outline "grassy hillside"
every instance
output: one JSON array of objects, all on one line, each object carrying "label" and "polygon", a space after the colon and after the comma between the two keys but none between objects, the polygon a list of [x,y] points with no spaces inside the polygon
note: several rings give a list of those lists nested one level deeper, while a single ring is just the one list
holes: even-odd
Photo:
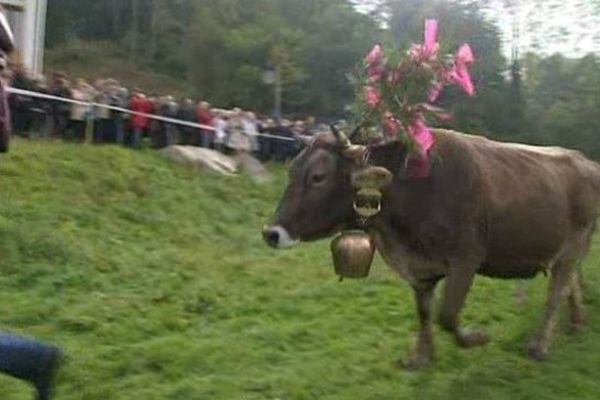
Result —
[{"label": "grassy hillside", "polygon": [[[484,327],[494,338],[489,346],[468,351],[457,349],[447,335],[437,332],[437,365],[423,372],[408,373],[395,365],[411,346],[417,325],[410,289],[378,261],[369,280],[338,283],[333,274],[326,242],[308,245],[292,251],[276,252],[263,247],[258,232],[272,211],[286,176],[279,168],[275,184],[261,187],[245,179],[222,178],[171,165],[152,152],[138,153],[116,148],[16,141],[11,154],[0,157],[0,327],[35,336],[61,345],[69,356],[59,377],[58,400],[202,399],[242,400],[452,399],[597,399],[600,392],[600,244],[597,240],[586,266],[586,304],[591,327],[577,336],[560,335],[548,362],[536,365],[522,356],[528,337],[540,319],[546,277],[524,284],[529,295],[523,307],[514,298],[516,283],[479,279],[470,297],[464,318],[470,324]],[[19,382],[0,377],[1,400],[30,400],[31,390]]]}]

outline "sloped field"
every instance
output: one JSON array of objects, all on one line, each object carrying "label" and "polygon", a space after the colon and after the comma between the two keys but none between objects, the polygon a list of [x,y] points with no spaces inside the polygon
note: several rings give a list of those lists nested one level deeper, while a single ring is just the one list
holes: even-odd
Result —
[{"label": "sloped field", "polygon": [[[469,299],[464,318],[468,325],[483,326],[494,338],[489,346],[468,351],[457,349],[446,334],[436,333],[437,365],[423,372],[408,373],[395,364],[410,348],[417,325],[410,289],[378,261],[369,280],[337,282],[332,270],[327,242],[305,245],[293,251],[278,252],[267,249],[261,242],[260,229],[272,212],[285,181],[284,169],[275,167],[276,183],[261,187],[244,178],[224,178],[170,165],[154,153],[103,147],[24,142],[16,142],[11,154],[0,157],[0,327],[59,344],[69,355],[59,376],[57,400],[201,399],[213,400],[292,399],[376,399],[597,399],[600,395],[600,246],[598,240],[586,267],[586,303],[590,327],[578,336],[559,335],[548,363],[534,364],[522,356],[528,337],[540,321],[546,277],[524,284],[528,295],[525,305],[518,305],[514,295],[518,283],[479,279]],[[32,390],[20,382],[0,377],[0,400],[30,400]]]}]

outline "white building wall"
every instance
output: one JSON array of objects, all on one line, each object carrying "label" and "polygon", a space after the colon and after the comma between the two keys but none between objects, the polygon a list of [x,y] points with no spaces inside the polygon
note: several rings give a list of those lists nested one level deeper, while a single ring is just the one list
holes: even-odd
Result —
[{"label": "white building wall", "polygon": [[0,4],[6,6],[9,22],[14,32],[18,56],[28,70],[34,74],[40,74],[43,69],[43,61],[47,0],[0,0]]}]

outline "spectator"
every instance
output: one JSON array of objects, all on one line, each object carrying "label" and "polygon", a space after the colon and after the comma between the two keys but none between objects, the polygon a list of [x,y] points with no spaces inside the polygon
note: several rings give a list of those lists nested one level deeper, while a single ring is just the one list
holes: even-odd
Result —
[{"label": "spectator", "polygon": [[302,133],[301,134],[305,136],[309,136],[312,137],[316,134],[318,133],[319,129],[316,123],[316,119],[312,116],[309,116],[304,123],[304,129]]},{"label": "spectator", "polygon": [[[57,138],[59,137],[63,137],[66,131],[70,113],[70,104],[68,103],[56,100],[51,102],[52,127],[53,131],[52,136]],[[53,96],[69,99],[72,97],[68,82],[65,78],[64,74],[60,73],[54,73],[50,89],[50,94]]]},{"label": "spectator", "polygon": [[[183,102],[178,114],[178,119],[188,122],[192,123],[196,123],[196,114],[195,110],[194,103],[190,98],[186,98]],[[195,141],[194,137],[198,131],[196,128],[188,126],[182,126],[180,130],[181,134],[181,138],[180,143],[184,145],[194,145]]]},{"label": "spectator", "polygon": [[[258,138],[259,144],[259,159],[262,161],[266,161],[270,160],[273,155],[273,152],[275,139],[269,136],[261,136]],[[273,135],[274,125],[274,121],[271,119],[267,119],[261,123],[259,128],[259,132],[264,135]]]},{"label": "spectator", "polygon": [[292,124],[287,120],[282,120],[280,124],[274,127],[271,132],[275,136],[283,139],[274,139],[272,143],[273,145],[273,155],[276,161],[287,161],[295,155],[296,149],[296,144],[295,140],[289,140],[294,138],[294,133],[290,126]]},{"label": "spectator", "polygon": [[[149,121],[148,117],[141,115],[133,115],[131,118],[131,133],[130,137],[127,141],[130,146],[137,149],[141,148],[141,141],[143,133],[147,130]],[[132,97],[130,101],[129,107],[133,112],[149,114],[153,112],[153,104],[141,91],[137,91]]]},{"label": "spectator", "polygon": [[219,151],[223,152],[224,150],[227,139],[227,133],[228,117],[226,111],[221,110],[214,112],[215,116],[213,120],[213,124],[215,129],[214,136],[214,148]]},{"label": "spectator", "polygon": [[[163,123],[155,119],[150,119],[148,128],[151,140],[152,148],[157,149],[166,147],[166,141],[163,128]],[[149,96],[149,100],[153,106],[153,109],[158,111],[159,115],[163,105],[163,101],[164,100],[153,94]]]},{"label": "spectator", "polygon": [[[91,115],[91,108],[89,104],[72,104],[71,107],[70,124],[69,129],[72,133],[73,140],[77,142],[85,142],[87,122]],[[83,79],[78,79],[76,85],[72,90],[72,98],[77,101],[89,103],[93,100],[95,93],[94,89]]]},{"label": "spectator", "polygon": [[[129,118],[129,114],[125,114],[119,111],[111,110],[111,117],[114,129],[116,143],[123,145],[125,142],[125,123]],[[110,102],[111,106],[121,108],[128,108],[128,99],[129,93],[126,87],[121,87],[116,81],[110,90]]]},{"label": "spectator", "polygon": [[109,106],[111,102],[109,91],[109,81],[98,81],[96,84],[96,91],[95,102],[99,104],[100,106],[96,106],[94,116],[95,117],[93,134],[93,143],[99,144],[113,142],[115,141],[115,135],[112,126],[112,122],[110,110],[107,108],[102,106]]},{"label": "spectator", "polygon": [[243,113],[242,121],[243,121],[244,130],[250,141],[251,147],[251,152],[256,152],[259,150],[258,146],[259,146],[257,138],[259,133],[258,130],[258,124],[257,119],[255,114],[251,112]]},{"label": "spectator", "polygon": [[[30,135],[35,135],[46,139],[50,136],[52,120],[51,111],[52,113],[52,104],[49,100],[41,98],[32,98],[31,107],[30,111],[31,115]],[[45,94],[49,94],[49,88],[47,84],[47,80],[45,76],[41,75],[34,82],[33,90],[39,93]]]},{"label": "spectator", "polygon": [[228,138],[227,143],[227,147],[235,154],[240,154],[249,153],[252,149],[250,137],[245,129],[244,120],[244,112],[238,108],[233,110],[233,114],[227,125]]},{"label": "spectator", "polygon": [[201,102],[198,104],[197,115],[197,122],[202,125],[208,127],[200,130],[200,146],[207,148],[212,148],[214,139],[214,125],[213,121],[214,117],[211,110],[211,105],[206,102]]},{"label": "spectator", "polygon": [[[9,97],[9,103],[11,111],[11,115],[13,123],[14,131],[17,135],[25,135],[29,130],[31,119],[30,111],[32,101],[31,97],[18,94],[14,94]],[[13,67],[13,77],[11,85],[14,89],[29,90],[33,90],[33,82],[29,77],[23,64],[19,63]]]},{"label": "spectator", "polygon": [[[172,119],[176,119],[178,115],[179,110],[179,106],[176,102],[173,96],[165,96],[160,112],[161,116]],[[178,129],[176,125],[172,123],[166,122],[162,122],[164,138],[166,146],[171,146],[177,143]]]}]

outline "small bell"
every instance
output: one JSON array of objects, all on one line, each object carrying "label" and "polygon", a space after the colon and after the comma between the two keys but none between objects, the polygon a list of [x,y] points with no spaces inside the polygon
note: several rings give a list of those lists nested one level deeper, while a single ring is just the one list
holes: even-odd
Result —
[{"label": "small bell", "polygon": [[381,189],[387,186],[391,183],[393,178],[391,173],[386,169],[382,167],[372,166],[368,166],[353,174],[351,179],[353,187],[357,190],[354,201],[354,210],[359,216],[365,219],[370,218],[380,213],[382,205],[382,194]]},{"label": "small bell", "polygon": [[358,191],[359,192],[355,195],[354,208],[355,212],[360,216],[364,218],[370,218],[378,214],[381,210],[382,193],[377,189],[365,188]]}]

